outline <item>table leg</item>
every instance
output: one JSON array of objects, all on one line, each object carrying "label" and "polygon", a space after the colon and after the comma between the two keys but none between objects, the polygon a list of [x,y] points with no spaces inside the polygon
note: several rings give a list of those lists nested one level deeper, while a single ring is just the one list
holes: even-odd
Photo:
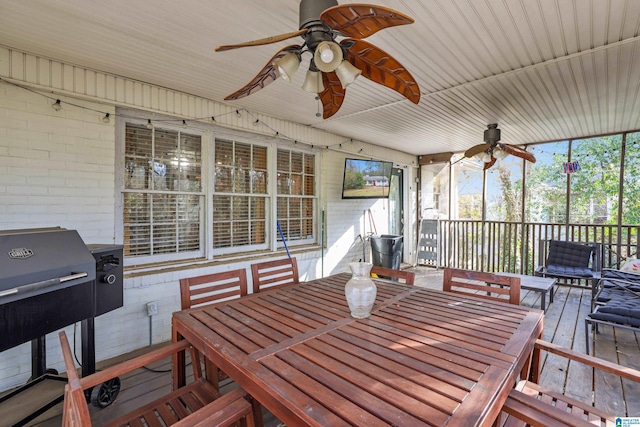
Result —
[{"label": "table leg", "polygon": [[546,311],[546,290],[545,292],[541,292],[541,309],[544,311]]}]

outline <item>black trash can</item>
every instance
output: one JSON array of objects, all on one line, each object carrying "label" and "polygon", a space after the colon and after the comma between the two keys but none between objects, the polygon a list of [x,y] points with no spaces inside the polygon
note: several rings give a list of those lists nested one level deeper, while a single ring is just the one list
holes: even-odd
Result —
[{"label": "black trash can", "polygon": [[372,264],[376,266],[390,268],[398,270],[401,266],[401,262],[403,246],[403,236],[393,235],[381,235],[377,236],[371,236],[372,260]]}]

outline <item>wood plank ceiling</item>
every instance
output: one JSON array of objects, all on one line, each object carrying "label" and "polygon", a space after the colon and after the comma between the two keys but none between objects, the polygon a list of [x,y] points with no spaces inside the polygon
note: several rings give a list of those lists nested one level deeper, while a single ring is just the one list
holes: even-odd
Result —
[{"label": "wood plank ceiling", "polygon": [[[522,144],[640,129],[640,0],[371,0],[374,4],[396,9],[416,19],[414,24],[380,31],[366,40],[391,54],[411,72],[421,87],[422,99],[416,106],[395,92],[361,77],[349,87],[342,109],[329,120],[316,117],[319,102],[301,88],[311,55],[303,54],[303,63],[290,84],[280,79],[251,96],[229,103],[238,107],[325,130],[337,134],[418,155],[463,150],[482,141],[482,134],[488,123],[499,123],[503,143]],[[0,6],[0,45],[221,101],[225,96],[246,84],[279,49],[290,44],[302,44],[300,38],[269,45],[216,53],[212,50],[219,44],[232,44],[298,30],[298,0],[250,1],[159,0],[147,1],[115,0],[106,1],[68,0],[3,0]],[[341,0],[340,5],[356,2]]]}]

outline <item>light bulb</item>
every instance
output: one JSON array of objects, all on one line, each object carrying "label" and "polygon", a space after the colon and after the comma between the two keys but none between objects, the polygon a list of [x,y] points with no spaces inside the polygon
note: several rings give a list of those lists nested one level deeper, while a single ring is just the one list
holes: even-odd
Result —
[{"label": "light bulb", "polygon": [[497,159],[503,159],[508,156],[508,153],[505,151],[501,149],[497,148],[495,148],[493,152],[493,157],[495,157]]},{"label": "light bulb", "polygon": [[326,63],[333,61],[334,57],[333,51],[328,47],[321,49],[321,51],[320,56],[323,62]]},{"label": "light bulb", "polygon": [[484,163],[488,163],[492,161],[492,157],[491,154],[487,153],[486,152],[483,156],[483,161]]},{"label": "light bulb", "polygon": [[273,64],[276,68],[279,75],[281,75],[284,80],[288,82],[291,82],[295,73],[300,65],[300,57],[295,53],[290,52],[279,58],[274,61]]},{"label": "light bulb", "polygon": [[59,99],[55,101],[56,102],[52,104],[52,108],[56,111],[60,111],[62,109],[61,102]]},{"label": "light bulb", "polygon": [[182,120],[182,126],[183,128],[187,128],[187,124],[185,120]]},{"label": "light bulb", "polygon": [[106,113],[104,117],[102,119],[103,122],[107,124],[110,123],[110,114],[108,113]]},{"label": "light bulb", "polygon": [[150,119],[148,119],[148,121],[147,126],[146,124],[147,129],[152,129],[153,127],[153,126]]}]

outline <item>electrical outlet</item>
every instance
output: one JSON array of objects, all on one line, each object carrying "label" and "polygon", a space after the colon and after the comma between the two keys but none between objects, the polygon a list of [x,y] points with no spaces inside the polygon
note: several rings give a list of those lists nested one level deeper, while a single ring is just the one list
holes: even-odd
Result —
[{"label": "electrical outlet", "polygon": [[148,316],[152,316],[158,314],[158,303],[155,301],[151,302],[148,302],[147,305],[147,314]]}]

